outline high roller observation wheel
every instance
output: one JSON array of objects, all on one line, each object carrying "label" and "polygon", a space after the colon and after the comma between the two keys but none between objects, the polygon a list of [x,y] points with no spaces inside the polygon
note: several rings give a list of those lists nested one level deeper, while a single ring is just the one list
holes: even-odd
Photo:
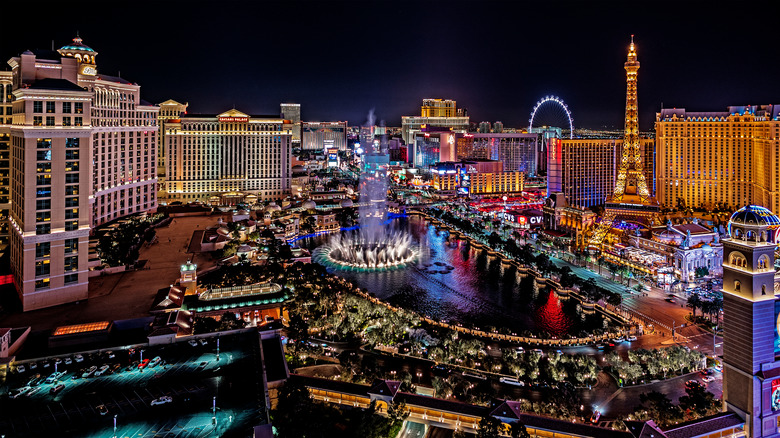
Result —
[{"label": "high roller observation wheel", "polygon": [[536,103],[532,111],[531,116],[529,120],[529,133],[533,126],[533,122],[537,112],[539,108],[543,105],[547,103],[551,103],[556,104],[562,108],[566,114],[569,122],[570,134],[570,139],[573,139],[573,131],[574,133],[573,120],[572,115],[567,106],[562,99],[556,96],[545,96]]}]

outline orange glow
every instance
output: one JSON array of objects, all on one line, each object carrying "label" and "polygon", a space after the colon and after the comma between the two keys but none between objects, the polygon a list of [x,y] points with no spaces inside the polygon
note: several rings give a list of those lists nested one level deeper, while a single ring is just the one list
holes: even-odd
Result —
[{"label": "orange glow", "polygon": [[110,323],[111,322],[105,321],[100,321],[102,322],[97,322],[82,324],[58,327],[54,332],[53,336],[60,336],[64,335],[81,333],[95,331],[99,331],[107,329]]}]

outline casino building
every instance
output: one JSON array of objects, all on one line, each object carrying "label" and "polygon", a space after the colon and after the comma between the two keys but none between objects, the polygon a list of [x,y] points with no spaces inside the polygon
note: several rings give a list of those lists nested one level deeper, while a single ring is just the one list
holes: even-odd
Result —
[{"label": "casino building", "polygon": [[747,437],[780,437],[780,337],[778,333],[780,302],[777,295],[780,284],[774,265],[780,219],[765,208],[749,204],[733,214],[728,224],[729,238],[723,240],[723,318],[724,332],[723,355],[723,399],[727,410],[738,414],[745,420]]},{"label": "casino building", "polygon": [[729,106],[726,111],[704,112],[690,112],[683,108],[662,110],[656,116],[657,178],[657,200],[666,207],[675,207],[680,199],[690,207],[712,207],[718,202],[734,208],[746,202],[766,207],[774,211],[780,211],[780,175],[777,171],[780,160],[780,105]]},{"label": "casino building", "polygon": [[5,111],[11,109],[10,117],[0,118],[0,147],[6,144],[10,150],[0,154],[0,175],[3,156],[10,160],[6,178],[1,178],[0,194],[7,190],[11,207],[9,212],[11,269],[25,311],[88,298],[87,270],[88,238],[91,228],[130,214],[156,210],[157,205],[155,165],[157,144],[157,107],[140,99],[140,86],[118,77],[97,73],[96,52],[77,37],[72,42],[56,51],[42,50],[27,51],[7,61],[11,68],[9,85],[7,73],[3,77]]},{"label": "casino building", "polygon": [[168,120],[165,124],[164,133],[166,154],[164,200],[168,202],[178,201],[185,202],[199,201],[223,205],[231,205],[241,202],[254,202],[258,200],[279,200],[289,195],[291,180],[291,144],[292,126],[289,121],[276,116],[252,116],[234,109],[215,115],[181,114],[180,118]]}]

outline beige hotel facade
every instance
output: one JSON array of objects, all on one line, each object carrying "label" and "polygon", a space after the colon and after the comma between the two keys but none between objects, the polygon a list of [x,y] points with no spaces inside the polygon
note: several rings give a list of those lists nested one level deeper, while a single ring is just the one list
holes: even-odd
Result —
[{"label": "beige hotel facade", "polygon": [[140,100],[140,86],[116,77],[98,74],[95,59],[97,53],[77,38],[57,51],[40,50],[28,51],[10,59],[10,98],[7,94],[7,75],[3,76],[6,95],[3,101],[10,100],[11,116],[0,119],[0,138],[7,138],[9,145],[9,177],[7,182],[10,231],[9,246],[14,281],[25,311],[86,299],[88,295],[88,241],[91,228],[131,214],[155,210],[157,206],[155,169],[157,140],[157,107]]},{"label": "beige hotel facade", "polygon": [[666,207],[675,207],[679,199],[689,206],[711,208],[717,203],[723,203],[732,210],[746,204],[760,205],[776,212],[780,211],[780,105],[729,106],[726,112],[691,112],[684,109],[664,109],[656,115],[657,200]]}]

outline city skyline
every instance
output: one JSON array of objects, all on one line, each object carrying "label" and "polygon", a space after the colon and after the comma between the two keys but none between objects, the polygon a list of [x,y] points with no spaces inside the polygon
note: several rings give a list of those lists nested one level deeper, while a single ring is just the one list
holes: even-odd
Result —
[{"label": "city skyline", "polygon": [[[724,15],[705,3],[691,2],[676,6],[673,15],[650,2],[632,7],[607,2],[597,9],[586,3],[524,4],[522,9],[508,2],[363,3],[339,1],[326,3],[304,2],[251,6],[240,2],[220,9],[208,3],[168,3],[135,9],[105,7],[78,10],[56,6],[38,19],[38,26],[20,26],[18,20],[0,31],[5,57],[15,56],[28,49],[59,47],[78,34],[101,54],[97,69],[103,74],[118,75],[145,86],[144,98],[157,104],[170,98],[189,103],[192,113],[218,113],[232,107],[254,114],[272,113],[280,101],[301,103],[303,120],[348,120],[351,125],[362,124],[370,108],[390,126],[400,126],[400,116],[417,114],[420,99],[431,97],[451,98],[467,109],[473,122],[501,120],[508,127],[525,127],[534,103],[548,93],[560,96],[571,107],[576,127],[621,127],[625,88],[617,86],[623,74],[621,58],[633,33],[643,65],[639,77],[640,130],[649,131],[660,107],[684,107],[689,110],[713,110],[736,104],[772,104],[779,94],[770,73],[779,61],[769,56],[771,35],[768,18],[745,10],[729,11],[729,29],[719,25]],[[127,22],[141,22],[144,29],[160,29],[153,36],[115,31],[117,13]],[[747,82],[744,64],[762,58],[763,70],[750,69]],[[733,29],[752,29],[747,43]],[[9,14],[23,13],[22,6],[10,5]],[[137,55],[137,62],[127,62],[127,55]],[[206,14],[212,19],[206,24],[199,18]]]}]

